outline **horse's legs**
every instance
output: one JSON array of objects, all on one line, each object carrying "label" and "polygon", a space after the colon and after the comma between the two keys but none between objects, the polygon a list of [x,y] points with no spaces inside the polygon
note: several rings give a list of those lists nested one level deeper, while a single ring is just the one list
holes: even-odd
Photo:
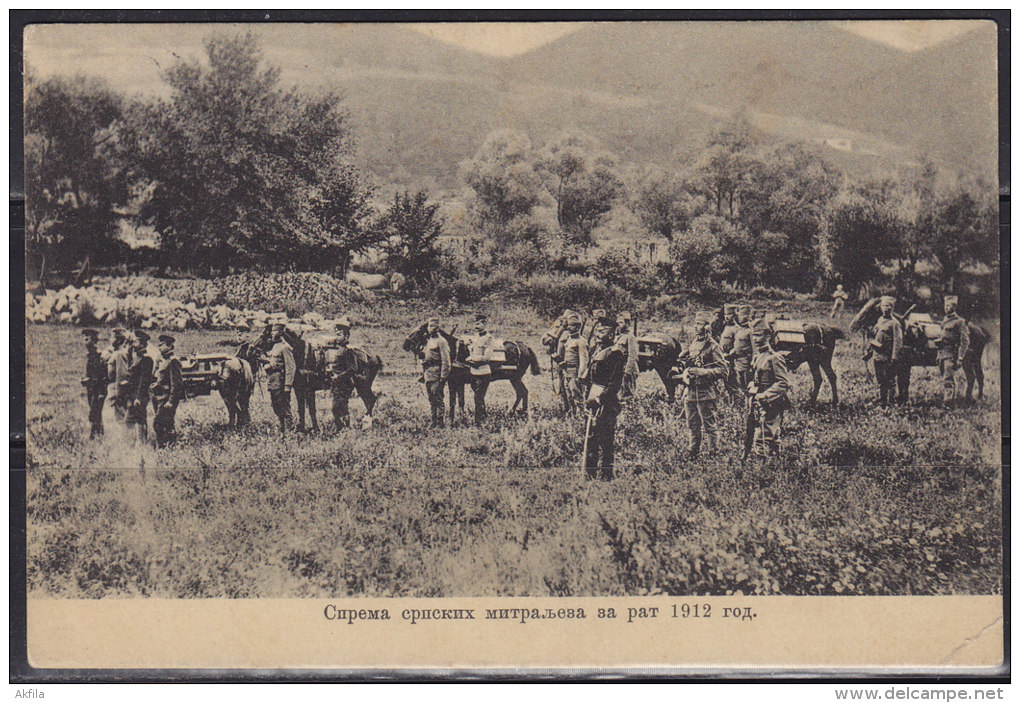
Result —
[{"label": "horse's legs", "polygon": [[317,415],[316,392],[315,388],[309,388],[305,391],[307,395],[306,399],[312,432],[317,432],[320,430]]},{"label": "horse's legs", "polygon": [[298,417],[297,424],[297,431],[301,432],[305,430],[305,405],[306,401],[303,389],[294,388],[294,392],[297,408],[297,413]]},{"label": "horse's legs", "polygon": [[819,395],[822,379],[819,363],[809,359],[808,364],[810,373],[812,377],[813,386],[810,396],[810,403],[816,403]]},{"label": "horse's legs", "polygon": [[522,412],[527,413],[528,409],[528,402],[529,392],[527,388],[520,377],[513,377],[509,379],[516,393],[516,398],[510,412],[513,413],[520,404]]},{"label": "horse's legs", "polygon": [[983,399],[984,383],[984,378],[981,355],[974,360],[973,369],[977,382],[977,399]]},{"label": "horse's legs", "polygon": [[669,376],[669,370],[664,370],[661,368],[655,368],[656,372],[659,376],[665,388],[668,402],[671,406],[675,401],[675,396],[676,382],[672,381]]},{"label": "horse's legs", "polygon": [[365,406],[367,415],[371,416],[373,411],[374,406],[378,398],[378,397],[372,390],[370,383],[366,385],[358,385],[356,389],[358,394]]},{"label": "horse's legs", "polygon": [[838,405],[837,377],[831,364],[831,356],[822,362],[822,368],[830,387],[832,394],[832,405]]}]

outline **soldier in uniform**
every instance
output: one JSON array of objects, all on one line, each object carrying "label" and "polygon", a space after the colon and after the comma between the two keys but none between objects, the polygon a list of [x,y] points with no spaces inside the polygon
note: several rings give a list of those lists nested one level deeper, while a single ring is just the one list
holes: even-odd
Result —
[{"label": "soldier in uniform", "polygon": [[281,432],[285,434],[291,423],[290,397],[293,386],[296,368],[292,349],[283,338],[284,323],[276,322],[271,325],[270,332],[270,340],[273,345],[263,359],[266,367],[267,385],[271,400],[272,408],[279,420]]},{"label": "soldier in uniform", "polygon": [[587,411],[595,418],[590,422],[585,442],[587,449],[585,457],[586,475],[590,478],[613,479],[616,422],[621,408],[618,396],[623,380],[627,352],[614,342],[614,322],[609,318],[604,316],[596,322],[594,333],[594,350],[590,358],[589,376],[591,385],[585,405]]},{"label": "soldier in uniform", "polygon": [[745,389],[750,380],[752,357],[754,351],[750,326],[751,306],[745,304],[739,306],[736,311],[736,328],[734,332],[733,344],[728,353],[724,354],[724,358],[730,361],[733,365],[736,383],[741,390]]},{"label": "soldier in uniform", "polygon": [[849,297],[847,293],[844,290],[842,284],[838,284],[832,296],[833,300],[833,305],[830,314],[830,318],[834,318],[837,313],[841,313],[845,308],[845,304]]},{"label": "soldier in uniform", "polygon": [[687,350],[687,365],[679,378],[686,388],[683,399],[684,412],[689,433],[688,448],[691,458],[697,457],[701,449],[703,433],[709,453],[719,446],[715,410],[717,394],[716,381],[726,377],[726,364],[719,346],[710,334],[714,315],[707,311],[697,313],[695,320],[695,338]]},{"label": "soldier in uniform", "polygon": [[162,448],[176,443],[177,439],[175,416],[177,408],[185,394],[181,363],[174,354],[175,338],[169,335],[163,334],[158,337],[158,346],[160,357],[155,368],[155,378],[151,386],[151,396],[154,414],[153,419],[153,428],[157,447]]},{"label": "soldier in uniform", "polygon": [[880,317],[872,329],[872,335],[868,352],[873,358],[876,381],[879,387],[879,404],[884,407],[896,401],[896,375],[900,367],[903,344],[903,333],[901,324],[893,314],[895,299],[890,296],[884,296],[879,300]]},{"label": "soldier in uniform", "polygon": [[486,316],[479,312],[475,317],[475,335],[469,336],[464,340],[467,345],[469,354],[466,362],[470,368],[472,378],[471,387],[474,395],[475,409],[474,413],[476,426],[480,426],[487,415],[485,406],[484,397],[491,379],[491,366],[489,361],[495,342],[493,335],[486,329]]},{"label": "soldier in uniform", "polygon": [[126,418],[127,408],[129,404],[129,400],[123,390],[126,385],[128,371],[133,361],[131,344],[125,329],[119,327],[114,329],[110,352],[107,358],[107,375],[111,386],[111,390],[108,396],[116,418],[123,422]]},{"label": "soldier in uniform", "polygon": [[543,335],[540,343],[546,348],[551,360],[551,367],[552,389],[554,394],[564,395],[565,387],[558,352],[560,345],[568,333],[567,329],[569,320],[577,314],[567,308],[554,323]]},{"label": "soldier in uniform", "polygon": [[632,329],[632,318],[630,312],[624,311],[617,316],[617,326],[619,335],[615,343],[625,350],[627,356],[624,371],[624,380],[620,395],[621,400],[635,396],[639,369],[638,359],[639,351],[637,338]]},{"label": "soldier in uniform", "polygon": [[574,314],[568,319],[566,334],[562,336],[556,355],[559,361],[563,379],[563,400],[565,412],[571,412],[580,407],[584,400],[584,384],[588,376],[589,358],[589,350],[587,342],[581,335],[581,321],[579,315]]},{"label": "soldier in uniform", "polygon": [[86,348],[86,364],[85,373],[81,380],[86,393],[86,397],[89,408],[90,439],[102,436],[104,432],[102,413],[106,398],[108,381],[107,368],[97,347],[99,333],[93,329],[86,329],[82,331]]},{"label": "soldier in uniform", "polygon": [[134,343],[131,362],[123,385],[120,391],[124,396],[126,404],[126,423],[129,428],[134,428],[137,440],[145,442],[148,438],[148,410],[150,387],[153,378],[154,360],[147,352],[149,340],[148,332],[137,329],[134,333]]},{"label": "soldier in uniform", "polygon": [[943,402],[948,405],[954,404],[958,396],[958,386],[963,386],[958,372],[961,368],[970,344],[970,337],[967,322],[957,314],[958,297],[954,295],[945,295],[944,300],[945,316],[941,324],[942,332],[938,347],[937,358],[943,382]]},{"label": "soldier in uniform", "polygon": [[423,381],[425,386],[431,410],[431,427],[444,427],[444,387],[448,379],[451,369],[451,352],[449,344],[445,338],[440,332],[440,320],[436,317],[432,317],[427,320],[427,328],[428,338],[422,350]]},{"label": "soldier in uniform", "polygon": [[350,397],[354,390],[354,375],[356,371],[353,357],[349,349],[350,323],[346,315],[335,322],[335,334],[324,351],[324,357],[326,372],[329,379],[332,402],[332,413],[337,431],[350,428],[349,405]]},{"label": "soldier in uniform", "polygon": [[756,456],[767,459],[778,454],[784,414],[789,407],[790,376],[783,357],[771,348],[772,331],[765,319],[759,318],[752,324],[752,336],[755,352],[750,381],[747,387],[747,409],[743,456],[745,460],[753,451]]},{"label": "soldier in uniform", "polygon": [[737,305],[726,303],[723,308],[725,323],[719,338],[719,347],[726,363],[726,375],[724,384],[732,399],[737,403],[741,399],[743,390],[738,384],[733,360],[728,356],[733,349],[735,337],[738,327],[735,317]]}]

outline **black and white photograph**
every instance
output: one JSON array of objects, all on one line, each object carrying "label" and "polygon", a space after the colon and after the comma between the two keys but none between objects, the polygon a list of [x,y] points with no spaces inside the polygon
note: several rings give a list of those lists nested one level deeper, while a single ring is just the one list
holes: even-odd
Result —
[{"label": "black and white photograph", "polygon": [[27,599],[239,599],[736,596],[1001,596],[1003,592],[1003,346],[999,189],[999,27],[992,20],[29,24],[24,34],[26,496]]}]

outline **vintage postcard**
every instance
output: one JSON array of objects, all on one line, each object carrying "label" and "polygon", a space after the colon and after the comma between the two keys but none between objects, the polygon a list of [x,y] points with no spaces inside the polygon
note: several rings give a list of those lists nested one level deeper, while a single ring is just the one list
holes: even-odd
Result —
[{"label": "vintage postcard", "polygon": [[993,20],[715,21],[465,23],[28,24],[24,49],[27,658],[34,670],[240,670],[636,673],[875,672],[1002,675],[1004,668],[1003,326],[1001,321],[998,60],[1003,29]]}]

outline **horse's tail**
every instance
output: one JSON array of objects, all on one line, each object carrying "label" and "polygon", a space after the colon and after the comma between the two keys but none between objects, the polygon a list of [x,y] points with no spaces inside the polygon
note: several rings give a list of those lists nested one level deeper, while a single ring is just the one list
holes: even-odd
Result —
[{"label": "horse's tail", "polygon": [[530,368],[531,374],[535,376],[540,375],[541,371],[539,360],[534,351],[529,346],[523,346],[527,353],[526,360]]}]

